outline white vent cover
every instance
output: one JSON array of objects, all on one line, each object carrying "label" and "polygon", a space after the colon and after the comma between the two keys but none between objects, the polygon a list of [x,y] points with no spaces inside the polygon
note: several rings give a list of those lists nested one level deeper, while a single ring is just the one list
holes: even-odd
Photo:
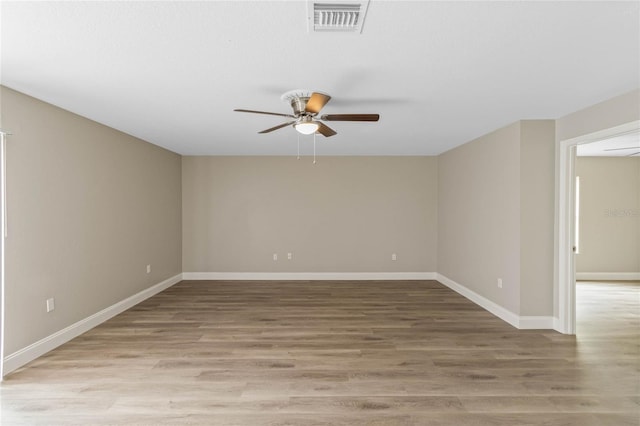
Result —
[{"label": "white vent cover", "polygon": [[369,0],[361,1],[352,1],[330,0],[327,2],[320,2],[308,1],[308,26],[310,32],[348,32],[361,33],[366,12],[368,8]]}]

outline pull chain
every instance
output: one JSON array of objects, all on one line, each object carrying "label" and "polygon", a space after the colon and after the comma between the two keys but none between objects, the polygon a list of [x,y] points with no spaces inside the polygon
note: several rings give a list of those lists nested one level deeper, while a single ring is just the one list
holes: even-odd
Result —
[{"label": "pull chain", "polygon": [[300,160],[300,133],[297,133],[297,160]]},{"label": "pull chain", "polygon": [[314,133],[313,136],[313,164],[316,164],[316,133]]}]

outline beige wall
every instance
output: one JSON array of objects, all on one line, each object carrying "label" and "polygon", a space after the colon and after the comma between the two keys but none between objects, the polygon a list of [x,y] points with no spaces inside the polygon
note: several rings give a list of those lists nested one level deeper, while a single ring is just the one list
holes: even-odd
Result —
[{"label": "beige wall", "polygon": [[[8,237],[6,241],[6,301],[5,354],[8,355],[149,287],[181,272],[181,161],[178,155],[9,89],[1,87],[2,127],[12,132],[7,149],[7,177]],[[54,296],[56,305],[54,312],[46,313],[44,300]],[[152,273],[146,274],[146,264],[152,264]]]},{"label": "beige wall", "polygon": [[607,100],[602,102],[567,115],[557,120],[556,121],[556,137],[557,141],[561,141],[574,138],[640,120],[640,89],[638,89]]},{"label": "beige wall", "polygon": [[[438,191],[439,195],[438,206],[439,227],[438,232],[438,272],[484,297],[515,313],[519,313],[520,285],[519,278],[520,264],[519,193],[520,123],[515,123],[440,155],[439,160]],[[497,278],[503,278],[503,289],[497,287]]]},{"label": "beige wall", "polygon": [[576,272],[595,272],[599,273],[616,272],[640,272],[640,158],[618,157],[578,157],[576,161],[576,173],[580,178],[580,254],[576,256]]},{"label": "beige wall", "polygon": [[[320,157],[314,166],[309,158],[298,160],[293,157],[183,157],[183,271],[191,272],[436,272],[437,208],[437,159],[433,157]],[[291,261],[285,260],[288,252],[294,254]],[[279,255],[279,261],[272,261],[273,252]],[[397,261],[391,261],[391,253],[397,253]]]},{"label": "beige wall", "polygon": [[555,149],[555,122],[551,120],[521,120],[520,151],[520,216],[521,246],[520,250],[521,272],[520,315],[527,316],[541,315],[546,316],[553,316],[554,282],[554,221]]},{"label": "beige wall", "polygon": [[[518,315],[552,315],[553,297],[553,213],[554,122],[550,120],[517,122],[445,153],[439,157],[438,194],[438,272],[450,279]],[[497,286],[498,277],[504,281],[502,289]]]}]

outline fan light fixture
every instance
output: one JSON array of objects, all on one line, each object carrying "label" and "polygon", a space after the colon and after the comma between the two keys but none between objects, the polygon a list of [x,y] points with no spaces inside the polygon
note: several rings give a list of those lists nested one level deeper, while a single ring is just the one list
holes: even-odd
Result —
[{"label": "fan light fixture", "polygon": [[295,129],[300,133],[305,135],[309,135],[313,134],[318,130],[319,126],[318,122],[314,122],[310,116],[302,116],[300,121],[294,124]]},{"label": "fan light fixture", "polygon": [[304,123],[299,123],[295,125],[295,129],[300,133],[306,135],[310,135],[316,132],[318,128],[319,127],[317,123],[313,122],[302,122]]}]

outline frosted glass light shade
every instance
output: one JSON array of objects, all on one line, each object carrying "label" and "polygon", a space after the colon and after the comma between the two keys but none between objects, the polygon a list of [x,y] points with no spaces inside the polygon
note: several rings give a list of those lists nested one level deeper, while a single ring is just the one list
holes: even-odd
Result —
[{"label": "frosted glass light shade", "polygon": [[317,123],[313,122],[301,122],[303,123],[299,123],[295,124],[295,129],[300,133],[306,135],[310,135],[316,132],[319,126]]}]

